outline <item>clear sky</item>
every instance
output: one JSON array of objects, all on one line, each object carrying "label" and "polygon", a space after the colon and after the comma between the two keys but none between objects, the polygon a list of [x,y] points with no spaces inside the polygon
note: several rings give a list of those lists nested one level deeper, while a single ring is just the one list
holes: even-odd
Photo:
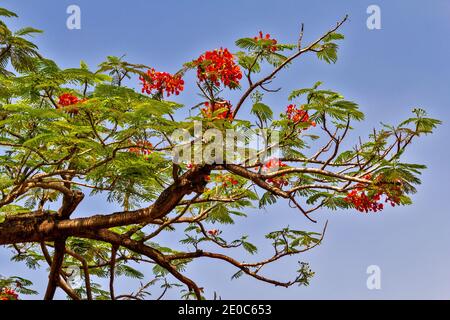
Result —
[{"label": "clear sky", "polygon": [[[429,168],[423,175],[423,183],[411,206],[384,210],[376,214],[360,214],[355,211],[317,212],[318,225],[313,225],[284,203],[280,203],[264,211],[248,210],[249,219],[238,220],[236,225],[227,229],[227,235],[250,234],[252,241],[260,246],[260,256],[271,254],[268,243],[262,238],[265,233],[289,224],[292,228],[320,231],[325,221],[329,219],[329,227],[323,244],[306,254],[289,259],[268,269],[270,275],[285,279],[287,274],[294,275],[297,260],[308,261],[316,274],[309,287],[279,288],[244,277],[230,282],[233,269],[221,263],[200,260],[189,268],[187,274],[208,290],[207,297],[215,291],[223,298],[274,299],[420,299],[450,299],[450,212],[448,205],[450,171],[448,165],[450,154],[448,146],[450,115],[450,41],[450,2],[445,0],[422,1],[342,0],[303,1],[299,0],[258,1],[180,0],[176,1],[112,0],[107,1],[69,0],[4,0],[0,5],[19,13],[20,19],[12,22],[12,27],[33,26],[46,31],[35,39],[43,54],[56,61],[63,67],[76,67],[81,59],[94,67],[108,55],[126,55],[128,61],[150,65],[159,70],[174,72],[185,62],[197,57],[203,51],[223,46],[232,49],[236,38],[256,35],[259,30],[270,33],[282,42],[296,42],[300,22],[305,22],[305,41],[314,39],[348,13],[351,19],[341,30],[346,36],[339,52],[339,61],[333,66],[311,57],[304,57],[276,80],[284,89],[266,101],[280,112],[285,108],[287,95],[292,89],[310,86],[318,80],[323,81],[325,87],[341,92],[348,99],[359,103],[367,118],[363,125],[358,125],[351,137],[366,136],[373,126],[379,126],[380,121],[394,124],[407,117],[414,106],[423,107],[434,117],[445,121],[434,135],[417,140],[405,155],[405,162],[426,164]],[[22,275],[33,280],[36,288],[43,292],[47,281],[45,269],[30,271],[22,264],[9,262],[9,254],[3,248],[0,252],[0,275]],[[82,15],[81,30],[67,30],[66,25],[66,7],[71,4],[80,5]],[[366,27],[367,7],[375,3],[381,8],[382,30],[370,30]],[[366,267],[377,264],[381,269],[381,290],[368,290],[366,286]],[[111,211],[113,206],[98,200],[82,205],[79,215]],[[195,95],[185,94],[176,99],[188,105],[197,101]],[[126,282],[119,287],[119,292],[135,288],[136,282]],[[168,244],[174,239],[163,239]]]}]

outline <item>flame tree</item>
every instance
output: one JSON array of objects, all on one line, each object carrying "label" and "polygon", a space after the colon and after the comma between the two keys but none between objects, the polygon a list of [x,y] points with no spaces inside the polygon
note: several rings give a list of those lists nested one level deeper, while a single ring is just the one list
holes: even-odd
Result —
[{"label": "flame tree", "polygon": [[[258,251],[247,235],[233,240],[219,225],[234,223],[246,217],[246,208],[270,206],[277,201],[286,201],[296,211],[313,223],[316,211],[348,209],[364,213],[381,211],[386,203],[393,206],[412,204],[409,196],[415,192],[423,165],[403,163],[400,158],[405,149],[419,136],[430,133],[441,122],[427,117],[424,110],[415,108],[411,117],[397,125],[386,125],[370,132],[347,149],[342,146],[355,121],[362,121],[365,117],[356,104],[334,91],[322,89],[320,81],[309,88],[295,90],[282,102],[287,110],[277,117],[264,101],[265,96],[278,89],[271,87],[271,80],[302,56],[313,54],[326,63],[336,63],[338,42],[344,38],[338,31],[346,17],[312,42],[303,44],[303,27],[294,44],[282,44],[268,34],[259,33],[236,41],[237,51],[233,53],[225,47],[197,54],[176,73],[161,72],[150,66],[126,62],[123,58],[109,57],[94,72],[83,61],[79,68],[62,69],[54,62],[41,56],[29,36],[41,31],[31,28],[12,31],[4,21],[0,22],[0,244],[10,249],[13,261],[25,261],[30,268],[47,265],[49,272],[47,290],[42,293],[45,299],[52,299],[58,287],[71,299],[144,299],[150,295],[160,300],[168,290],[179,290],[181,298],[206,298],[204,289],[186,275],[185,268],[199,258],[218,260],[235,268],[234,279],[244,275],[275,286],[308,285],[313,273],[305,262],[293,268],[291,280],[270,278],[264,274],[265,267],[289,256],[298,255],[319,245],[323,239],[326,225],[318,233],[293,229],[267,230],[267,244],[274,254],[248,262],[239,261],[226,252],[242,249],[252,255]],[[193,121],[202,121],[203,129],[236,130],[257,128],[279,133],[281,156],[254,163],[173,163],[171,155],[176,143],[169,138],[176,129],[183,128],[193,132]],[[28,280],[13,276],[0,279],[0,299],[5,300],[17,299],[19,294],[33,294]],[[197,105],[185,107],[169,99],[182,97],[185,84],[183,78],[188,71],[195,74],[199,96]],[[103,196],[117,207],[117,211],[106,213],[80,211],[79,205]],[[114,289],[118,276],[140,278],[142,285],[130,293],[116,293]],[[177,249],[157,244],[166,232],[176,232],[181,239]],[[70,286],[69,268],[80,270],[81,287]],[[230,102],[226,95],[232,90],[240,92],[240,100]],[[0,8],[0,14],[5,21],[16,16],[13,12]],[[140,90],[124,87],[125,80],[140,86]],[[252,117],[249,121],[238,116],[244,109]],[[143,273],[135,268],[137,263],[148,267],[148,272]],[[106,278],[107,288],[100,286],[99,278]],[[187,115],[178,121],[180,113]]]}]

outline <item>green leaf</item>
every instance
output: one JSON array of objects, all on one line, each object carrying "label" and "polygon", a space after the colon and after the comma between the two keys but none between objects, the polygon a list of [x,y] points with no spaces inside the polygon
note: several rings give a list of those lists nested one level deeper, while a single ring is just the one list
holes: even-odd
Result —
[{"label": "green leaf", "polygon": [[225,224],[234,224],[234,220],[230,217],[230,213],[228,209],[224,204],[220,203],[221,204],[218,204],[209,212],[207,220],[213,223],[217,222]]},{"label": "green leaf", "polygon": [[253,254],[257,253],[257,249],[258,250],[256,246],[248,242],[244,241],[243,240],[242,244],[245,250],[251,254]]},{"label": "green leaf", "polygon": [[344,35],[343,35],[339,33],[334,32],[329,34],[321,41],[325,42],[329,42],[337,40],[343,40],[345,38]]},{"label": "green leaf", "polygon": [[336,63],[337,59],[338,59],[337,54],[338,45],[334,43],[326,43],[321,46],[321,48],[318,48],[317,56],[320,60],[324,60],[328,63]]},{"label": "green leaf", "polygon": [[242,38],[235,41],[235,45],[240,48],[248,50],[255,50],[260,49],[260,45],[252,38]]},{"label": "green leaf", "polygon": [[0,16],[9,17],[18,17],[17,14],[4,8],[1,8],[0,6]]},{"label": "green leaf", "polygon": [[133,268],[128,265],[120,264],[122,265],[117,266],[116,271],[117,274],[120,275],[122,274],[128,277],[139,279],[143,279],[144,278],[144,274],[137,270]]},{"label": "green leaf", "polygon": [[238,271],[234,274],[232,275],[231,280],[234,280],[239,278],[245,273],[241,270]]},{"label": "green leaf", "polygon": [[257,116],[263,121],[269,121],[273,119],[273,112],[270,107],[265,104],[259,102],[254,104],[251,110],[251,113],[256,115]]},{"label": "green leaf", "polygon": [[269,205],[273,204],[277,201],[277,197],[273,194],[270,192],[268,191],[264,193],[259,202],[259,208],[263,208]]},{"label": "green leaf", "polygon": [[20,29],[15,32],[16,35],[20,36],[31,35],[35,33],[41,33],[44,31],[30,27],[26,27],[21,29]]}]

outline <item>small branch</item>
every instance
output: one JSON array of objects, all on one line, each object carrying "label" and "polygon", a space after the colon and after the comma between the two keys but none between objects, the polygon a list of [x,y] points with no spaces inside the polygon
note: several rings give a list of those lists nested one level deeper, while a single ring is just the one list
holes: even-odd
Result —
[{"label": "small branch", "polygon": [[298,203],[295,199],[294,196],[291,196],[290,199],[303,214],[304,216],[312,222],[315,223],[317,223],[317,221],[312,219],[313,218],[310,218],[308,214]]},{"label": "small branch", "polygon": [[300,34],[299,33],[298,45],[298,49],[300,52],[302,43],[304,32],[304,23],[301,23]]}]

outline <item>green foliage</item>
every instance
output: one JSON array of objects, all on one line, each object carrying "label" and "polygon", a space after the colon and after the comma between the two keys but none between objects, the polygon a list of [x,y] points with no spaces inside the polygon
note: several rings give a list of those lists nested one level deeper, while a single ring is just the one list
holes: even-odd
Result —
[{"label": "green foliage", "polygon": [[252,108],[251,111],[252,114],[254,114],[260,119],[265,122],[273,119],[273,112],[270,107],[265,104],[261,103],[255,103]]},{"label": "green foliage", "polygon": [[258,250],[257,247],[253,244],[247,241],[246,242],[247,236],[243,236],[245,237],[242,237],[241,242],[243,247],[248,253],[253,254],[257,253]]},{"label": "green foliage", "polygon": [[4,221],[7,215],[8,216],[17,215],[22,213],[26,213],[30,211],[30,207],[25,207],[18,205],[12,204],[8,204],[10,205],[6,205],[0,208],[0,223]]},{"label": "green foliage", "polygon": [[16,276],[12,276],[14,277],[0,277],[0,292],[2,288],[13,288],[17,293],[27,295],[34,295],[38,294],[38,292],[29,288],[29,287],[33,285],[33,283],[29,280]]},{"label": "green foliage", "polygon": [[230,214],[229,208],[223,204],[217,204],[210,212],[208,216],[208,221],[209,221],[213,223],[217,222],[223,224],[234,224],[234,220],[232,218]]},{"label": "green foliage", "polygon": [[273,204],[277,201],[277,197],[272,193],[267,191],[262,196],[259,201],[259,208],[263,208],[269,205]]},{"label": "green foliage", "polygon": [[261,63],[266,62],[274,66],[279,66],[287,60],[286,56],[279,53],[279,52],[292,50],[296,48],[296,45],[290,44],[276,44],[277,51],[273,51],[269,49],[272,44],[272,40],[263,39],[257,40],[253,38],[242,38],[235,41],[236,46],[246,51],[240,51],[236,53],[239,65],[250,73],[259,73],[261,70]]},{"label": "green foliage", "polygon": [[256,57],[251,55],[248,55],[244,52],[240,51],[236,53],[238,60],[239,65],[243,67],[245,69],[253,73],[259,73],[261,70],[261,66]]},{"label": "green foliage", "polygon": [[11,261],[18,262],[19,262],[23,261],[28,268],[32,269],[36,269],[41,266],[40,265],[41,262],[45,261],[43,255],[37,252],[37,248],[33,248],[33,246],[29,248],[26,248],[23,252],[21,251],[19,252],[13,256],[12,255]]},{"label": "green foliage", "polygon": [[0,16],[7,17],[18,17],[17,14],[4,8],[0,8]]},{"label": "green foliage", "polygon": [[418,135],[425,133],[425,134],[432,133],[435,128],[442,123],[440,120],[434,119],[427,117],[427,115],[426,111],[420,108],[416,108],[412,110],[416,117],[410,118],[402,122],[399,126],[399,127],[403,127],[412,124],[415,126],[415,133]]},{"label": "green foliage", "polygon": [[290,253],[299,251],[304,250],[320,243],[321,239],[316,236],[322,236],[318,233],[314,232],[308,232],[297,230],[293,230],[287,227],[280,230],[271,232],[266,235],[266,238],[271,240],[273,242],[273,246],[277,252],[281,252]]},{"label": "green foliage", "polygon": [[335,41],[344,39],[344,35],[337,33],[330,33],[323,39],[321,43],[315,46],[314,49],[317,53],[317,57],[321,60],[323,60],[328,63],[336,63],[338,57],[337,55],[338,45],[332,41]]},{"label": "green foliage", "polygon": [[112,84],[117,86],[121,86],[122,82],[125,78],[130,79],[132,74],[136,74],[140,75],[144,77],[146,76],[143,70],[147,68],[145,65],[138,64],[134,64],[127,62],[123,60],[124,56],[120,57],[112,56],[108,56],[106,61],[102,62],[99,66],[99,70],[95,73],[101,75],[107,71],[112,78]]},{"label": "green foliage", "polygon": [[305,110],[315,111],[312,117],[316,122],[321,123],[323,116],[329,116],[333,119],[343,122],[347,121],[348,119],[353,120],[360,121],[364,120],[364,114],[359,109],[357,104],[353,102],[345,100],[343,96],[336,92],[329,90],[319,90],[318,87],[323,83],[319,82],[316,82],[313,87],[295,90],[289,95],[289,100],[293,100],[302,96],[306,96],[306,104],[303,105]]},{"label": "green foliage", "polygon": [[300,267],[297,271],[299,274],[298,278],[296,280],[296,284],[297,282],[299,286],[308,286],[310,282],[310,280],[314,275],[315,273],[311,271],[311,270],[308,263],[302,262],[300,262]]},{"label": "green foliage", "polygon": [[142,279],[144,278],[144,274],[141,272],[127,265],[122,264],[118,266],[116,270],[116,275],[120,276],[121,275],[132,278]]},{"label": "green foliage", "polygon": [[[27,72],[35,70],[35,59],[41,57],[37,50],[38,49],[36,45],[25,38],[27,36],[32,36],[37,33],[43,32],[34,28],[28,27],[20,29],[14,32],[9,29],[4,22],[0,20],[0,76],[12,75],[12,72],[5,70],[9,62],[15,70],[22,72]],[[18,17],[15,13],[1,7],[0,16],[2,17]]]}]

